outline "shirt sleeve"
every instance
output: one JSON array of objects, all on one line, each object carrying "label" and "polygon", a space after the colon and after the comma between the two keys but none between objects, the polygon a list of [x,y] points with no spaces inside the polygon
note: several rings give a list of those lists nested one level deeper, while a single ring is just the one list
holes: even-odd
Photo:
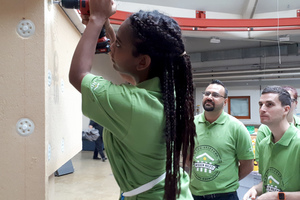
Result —
[{"label": "shirt sleeve", "polygon": [[238,160],[249,160],[254,159],[254,155],[252,143],[251,138],[248,131],[245,126],[241,124],[240,126],[238,135],[237,140],[237,156]]},{"label": "shirt sleeve", "polygon": [[262,138],[260,142],[259,152],[258,151],[259,157],[261,157],[262,158],[260,162],[257,160],[259,163],[258,171],[262,176],[265,169],[264,168],[263,156],[265,156],[261,154],[264,152],[265,152],[265,147],[266,149],[268,142],[267,144],[268,139]]},{"label": "shirt sleeve", "polygon": [[271,132],[269,128],[265,125],[262,124],[259,128],[257,132],[255,147],[255,158],[257,162],[259,162],[259,158],[260,144],[262,140],[266,137],[271,134]]},{"label": "shirt sleeve", "polygon": [[131,90],[125,85],[116,85],[106,80],[102,77],[89,74],[83,78],[81,85],[82,101],[82,110],[83,114],[107,129],[113,134],[120,139],[126,136],[130,127],[132,115],[132,107]]}]

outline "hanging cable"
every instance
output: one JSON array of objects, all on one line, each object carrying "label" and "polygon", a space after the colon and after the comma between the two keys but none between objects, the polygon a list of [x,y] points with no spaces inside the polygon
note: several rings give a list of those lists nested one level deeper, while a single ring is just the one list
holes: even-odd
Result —
[{"label": "hanging cable", "polygon": [[280,46],[279,31],[279,24],[280,26],[279,21],[279,0],[277,0],[277,24],[278,22],[277,27],[277,38],[278,50],[279,58],[278,56],[279,62],[280,65],[281,63],[281,53]]}]

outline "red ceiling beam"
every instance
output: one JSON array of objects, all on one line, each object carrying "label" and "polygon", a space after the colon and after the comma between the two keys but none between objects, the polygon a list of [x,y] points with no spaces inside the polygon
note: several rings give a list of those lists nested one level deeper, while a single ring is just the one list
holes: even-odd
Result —
[{"label": "red ceiling beam", "polygon": [[181,27],[207,27],[230,28],[251,27],[262,27],[293,26],[300,26],[300,18],[282,18],[276,19],[278,18],[266,19],[212,19],[186,18],[182,18],[174,17],[175,20],[179,23]]},{"label": "red ceiling beam", "polygon": [[[276,19],[278,18],[260,19],[217,19],[195,18],[187,18],[173,17],[178,23],[183,30],[197,30],[202,31],[210,29],[210,31],[214,31],[210,28],[224,28],[224,30],[220,29],[219,31],[226,31],[225,28],[229,31],[242,31],[237,29],[240,28],[247,28],[243,31],[249,31],[249,28],[254,30],[255,27],[279,27],[275,29],[280,30],[284,28],[284,30],[288,30],[299,29],[300,25],[300,17],[290,18],[282,18]],[[122,11],[118,11],[110,18],[112,24],[116,24],[118,25],[122,23],[131,13]],[[214,30],[217,31],[218,29]]]},{"label": "red ceiling beam", "polygon": [[122,11],[117,10],[115,14],[110,17],[110,20],[119,21],[123,21],[129,17],[132,13],[128,12]]},{"label": "red ceiling beam", "polygon": [[204,11],[198,11],[197,9],[196,14],[196,18],[201,18],[202,19],[206,18],[206,12]]},{"label": "red ceiling beam", "polygon": [[199,28],[185,27],[181,27],[181,30],[186,31],[201,31],[224,32],[230,32],[234,31],[238,32],[243,31],[275,31],[280,30],[278,31],[289,30],[300,30],[300,26],[296,27],[278,27],[280,28],[275,27],[257,28]]}]

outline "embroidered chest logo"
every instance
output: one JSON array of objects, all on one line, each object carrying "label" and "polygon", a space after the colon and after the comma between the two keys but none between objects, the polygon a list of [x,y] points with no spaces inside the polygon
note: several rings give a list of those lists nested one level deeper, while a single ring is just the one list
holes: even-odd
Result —
[{"label": "embroidered chest logo", "polygon": [[276,169],[271,167],[271,168],[268,169],[264,175],[263,183],[265,188],[267,192],[277,192],[282,191],[282,189],[284,186],[284,184],[282,180],[282,174]]},{"label": "embroidered chest logo", "polygon": [[100,84],[96,82],[93,82],[91,85],[91,89],[94,90],[96,90],[99,86]]},{"label": "embroidered chest logo", "polygon": [[213,147],[206,145],[202,145],[195,148],[195,149],[193,161],[193,173],[198,180],[208,182],[213,180],[218,176],[220,172],[218,169],[219,166],[222,161],[222,160],[218,152]]}]

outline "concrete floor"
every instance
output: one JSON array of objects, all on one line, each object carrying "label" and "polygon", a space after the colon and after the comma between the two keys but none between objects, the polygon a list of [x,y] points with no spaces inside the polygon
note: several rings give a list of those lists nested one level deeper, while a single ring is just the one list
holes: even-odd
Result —
[{"label": "concrete floor", "polygon": [[[100,160],[93,160],[93,151],[81,151],[72,159],[72,163],[74,168],[74,173],[69,174],[57,177],[55,177],[55,200],[118,200],[119,196],[119,188],[113,176],[108,159],[105,163]],[[240,188],[237,190],[239,198],[242,199],[244,194],[254,185],[259,183],[262,180],[257,172],[253,172],[240,182]]]},{"label": "concrete floor", "polygon": [[57,177],[55,177],[55,200],[117,200],[119,197],[119,188],[113,176],[108,159],[104,163],[100,160],[92,160],[93,155],[93,151],[82,151],[72,158],[72,162],[74,169],[74,173],[69,174]]}]

